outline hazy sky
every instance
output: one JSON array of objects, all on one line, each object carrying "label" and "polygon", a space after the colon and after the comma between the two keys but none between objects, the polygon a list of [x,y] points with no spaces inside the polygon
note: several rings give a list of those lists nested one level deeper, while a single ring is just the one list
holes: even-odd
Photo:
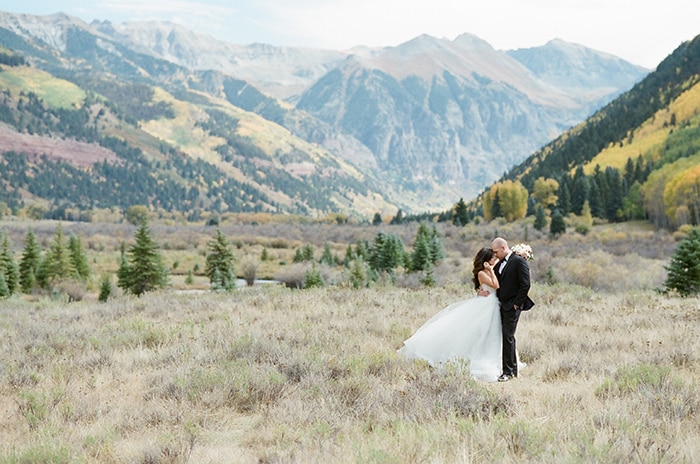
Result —
[{"label": "hazy sky", "polygon": [[82,0],[0,0],[0,11],[43,15],[61,11],[89,22],[96,19],[117,23],[134,20],[169,20],[220,39],[243,45],[258,42],[281,46],[300,46],[334,49],[346,49],[356,45],[381,46],[395,46],[423,33],[440,38],[452,39],[465,32],[474,34],[501,50],[539,46],[554,38],[559,38],[618,56],[636,64],[652,69],[681,43],[700,34],[700,2],[695,0],[463,0]]}]

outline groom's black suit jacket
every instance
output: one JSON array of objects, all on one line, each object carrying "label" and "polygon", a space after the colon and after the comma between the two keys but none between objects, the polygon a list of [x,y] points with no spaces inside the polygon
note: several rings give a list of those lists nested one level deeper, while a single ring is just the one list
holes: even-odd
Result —
[{"label": "groom's black suit jacket", "polygon": [[530,286],[530,273],[526,261],[521,257],[515,253],[511,253],[502,271],[500,271],[500,263],[496,265],[496,273],[500,287],[497,291],[498,298],[501,303],[501,308],[505,310],[512,310],[517,305],[519,309],[528,310],[534,306],[534,302],[529,298],[528,293]]}]

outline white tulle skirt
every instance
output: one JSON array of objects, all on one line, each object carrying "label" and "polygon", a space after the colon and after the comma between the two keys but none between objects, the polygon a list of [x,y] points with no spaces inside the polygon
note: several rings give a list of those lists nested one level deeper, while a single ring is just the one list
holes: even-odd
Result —
[{"label": "white tulle skirt", "polygon": [[451,304],[431,318],[410,337],[398,351],[403,356],[410,359],[423,359],[434,367],[449,361],[468,361],[471,376],[484,381],[495,381],[501,372],[502,359],[501,357],[502,341],[500,306],[495,293],[485,297],[479,296]]}]

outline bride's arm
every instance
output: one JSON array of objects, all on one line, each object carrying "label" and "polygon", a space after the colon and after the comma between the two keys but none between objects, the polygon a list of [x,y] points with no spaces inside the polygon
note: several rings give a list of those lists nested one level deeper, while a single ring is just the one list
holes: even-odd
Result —
[{"label": "bride's arm", "polygon": [[486,285],[497,290],[500,286],[498,280],[492,267],[488,263],[484,263],[485,268],[478,273],[479,282],[482,286]]}]

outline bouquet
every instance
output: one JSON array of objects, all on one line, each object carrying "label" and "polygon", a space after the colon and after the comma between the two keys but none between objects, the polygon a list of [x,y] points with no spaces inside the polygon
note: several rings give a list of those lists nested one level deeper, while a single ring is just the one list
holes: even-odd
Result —
[{"label": "bouquet", "polygon": [[531,248],[528,244],[522,243],[514,245],[511,249],[512,251],[528,261],[534,260],[534,255]]}]

